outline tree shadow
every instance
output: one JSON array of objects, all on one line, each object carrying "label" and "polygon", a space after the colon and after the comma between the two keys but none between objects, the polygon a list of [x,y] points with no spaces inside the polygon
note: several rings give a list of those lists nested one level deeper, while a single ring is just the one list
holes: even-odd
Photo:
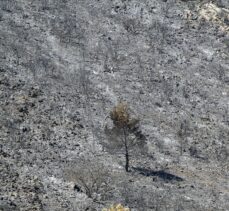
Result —
[{"label": "tree shadow", "polygon": [[159,177],[159,178],[164,180],[165,181],[169,182],[170,181],[184,181],[184,179],[178,176],[174,175],[170,173],[168,173],[163,170],[161,170],[157,171],[145,168],[137,167],[133,167],[134,170],[140,173],[140,174],[148,177],[153,176]]}]

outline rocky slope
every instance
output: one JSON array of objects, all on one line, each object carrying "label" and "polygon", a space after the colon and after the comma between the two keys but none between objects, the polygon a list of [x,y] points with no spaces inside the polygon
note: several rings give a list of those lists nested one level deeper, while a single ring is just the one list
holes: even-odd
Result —
[{"label": "rocky slope", "polygon": [[[229,4],[227,0],[216,1],[142,0],[93,0],[0,0],[0,9],[0,145],[1,164],[0,169],[1,192],[0,210],[43,210],[47,211],[80,210],[99,210],[114,203],[121,203],[136,211],[165,210],[229,210],[228,158],[229,152],[229,121],[228,117],[229,105]],[[141,131],[146,139],[145,153],[131,152],[131,173],[125,173],[123,152],[113,153],[105,147],[107,137],[104,132],[105,127],[110,124],[109,111],[120,101],[126,101],[134,113],[141,121]],[[80,174],[80,169],[94,169],[99,162],[106,171],[109,176],[109,188],[100,193],[95,193],[96,199],[77,188],[77,180],[74,175]],[[86,158],[90,160],[79,166],[79,161]]]}]

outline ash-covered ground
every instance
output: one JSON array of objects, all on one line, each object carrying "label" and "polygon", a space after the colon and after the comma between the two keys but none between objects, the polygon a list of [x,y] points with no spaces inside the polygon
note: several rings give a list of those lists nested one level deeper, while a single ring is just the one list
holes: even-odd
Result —
[{"label": "ash-covered ground", "polygon": [[[229,210],[229,158],[229,2],[225,0],[213,1],[199,0],[29,0],[0,0],[0,190],[0,210],[41,211],[74,211],[99,210],[119,202],[134,211],[194,210],[207,211]],[[126,173],[124,167],[124,157],[122,149],[118,152],[106,147],[109,142],[104,130],[111,124],[109,113],[120,100],[127,102],[132,111],[140,120],[141,133],[144,137],[144,150],[131,150],[130,155],[131,172]],[[79,174],[87,182],[92,179],[85,170],[91,171],[105,182],[91,193],[79,185]]]}]

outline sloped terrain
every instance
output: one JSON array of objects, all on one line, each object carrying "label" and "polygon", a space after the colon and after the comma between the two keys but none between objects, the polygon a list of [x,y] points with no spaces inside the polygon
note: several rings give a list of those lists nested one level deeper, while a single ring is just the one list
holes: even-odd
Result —
[{"label": "sloped terrain", "polygon": [[[0,169],[1,193],[0,210],[43,210],[47,211],[80,210],[100,210],[114,203],[120,203],[137,211],[166,210],[229,210],[228,158],[229,152],[229,30],[229,4],[227,0],[216,1],[142,0],[99,0],[95,1],[83,0],[0,0],[0,145],[1,164]],[[141,131],[147,141],[143,152],[131,151],[131,172],[125,173],[123,152],[112,152],[106,148],[107,139],[105,128],[110,125],[109,112],[120,101],[126,101],[134,114],[140,119]],[[96,194],[96,201],[78,188],[74,177],[69,177],[69,170],[78,174],[74,170],[84,158],[94,161],[81,167],[94,169],[99,162],[109,175],[109,190]]]}]

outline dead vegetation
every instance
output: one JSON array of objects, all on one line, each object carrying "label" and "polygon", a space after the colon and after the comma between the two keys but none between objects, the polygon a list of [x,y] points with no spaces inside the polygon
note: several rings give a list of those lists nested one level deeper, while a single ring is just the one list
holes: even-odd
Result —
[{"label": "dead vegetation", "polygon": [[105,128],[105,133],[110,137],[108,137],[110,142],[108,144],[112,149],[116,148],[120,151],[124,151],[125,159],[125,169],[127,173],[129,171],[130,161],[130,150],[137,146],[141,146],[144,145],[145,138],[140,129],[140,122],[139,118],[135,118],[131,116],[130,111],[130,109],[127,103],[123,102],[119,102],[112,110],[110,113],[110,117],[113,123],[113,127],[111,129]]},{"label": "dead vegetation", "polygon": [[109,208],[107,209],[105,208],[101,211],[130,211],[130,209],[128,208],[126,208],[120,204],[116,204],[118,205],[113,205]]},{"label": "dead vegetation", "polygon": [[103,201],[109,193],[111,189],[111,187],[109,183],[110,179],[109,175],[109,170],[102,164],[96,161],[94,161],[91,159],[85,158],[78,161],[73,165],[66,169],[65,174],[66,179],[74,183],[74,188],[76,191],[84,193],[95,202],[99,201]]}]

